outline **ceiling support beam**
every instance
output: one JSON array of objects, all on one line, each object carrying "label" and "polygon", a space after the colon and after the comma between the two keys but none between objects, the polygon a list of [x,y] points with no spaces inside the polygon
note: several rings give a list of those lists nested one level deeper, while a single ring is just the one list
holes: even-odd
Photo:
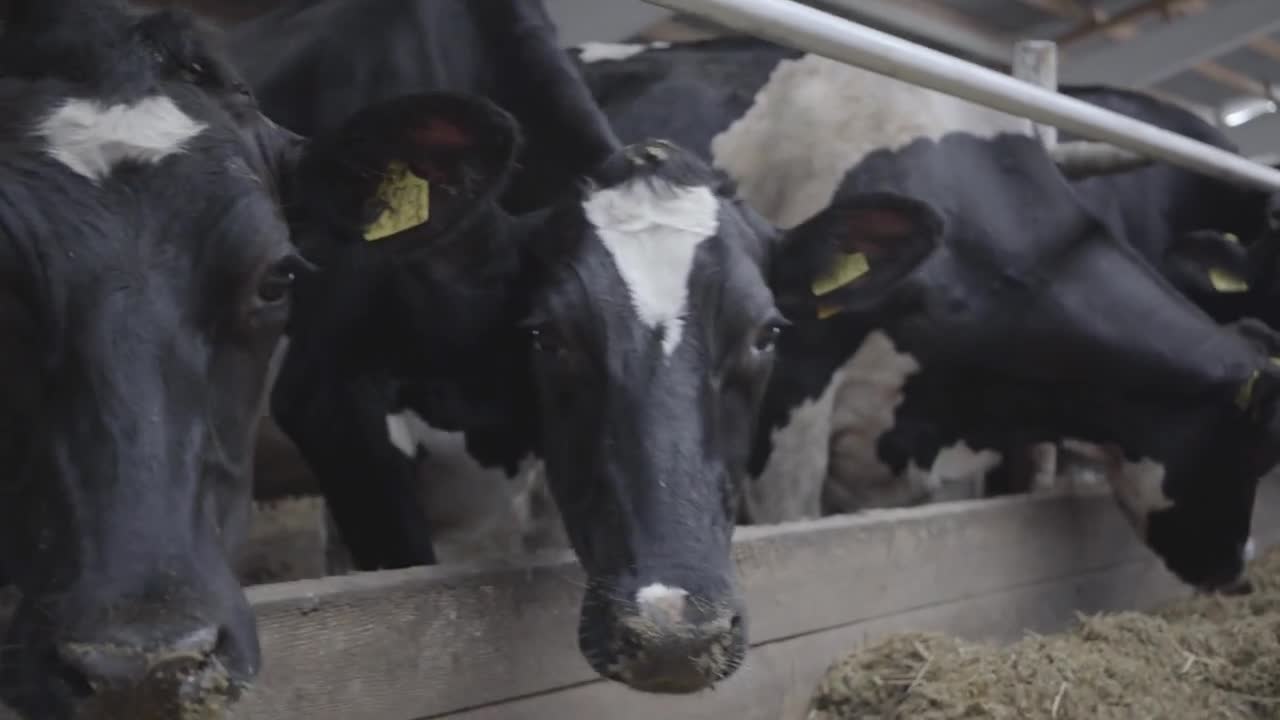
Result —
[{"label": "ceiling support beam", "polygon": [[1272,114],[1259,117],[1238,127],[1223,130],[1231,140],[1238,145],[1242,154],[1246,156],[1273,155],[1280,153],[1280,114]]},{"label": "ceiling support beam", "polygon": [[1215,5],[1213,11],[1173,21],[1124,43],[1108,46],[1084,55],[1073,55],[1063,64],[1063,72],[1069,82],[1104,82],[1114,85],[1136,87],[1154,85],[1202,62],[1224,54],[1243,45],[1253,38],[1280,28],[1280,13],[1276,13],[1276,0],[1234,0]]},{"label": "ceiling support beam", "polygon": [[968,16],[940,5],[914,0],[803,0],[806,4],[897,35],[909,37],[983,64],[1008,68],[1012,58],[1013,40],[990,31]]},{"label": "ceiling support beam", "polygon": [[558,27],[561,44],[566,47],[588,42],[617,42],[634,35],[670,16],[670,11],[636,0],[544,0],[547,10]]}]

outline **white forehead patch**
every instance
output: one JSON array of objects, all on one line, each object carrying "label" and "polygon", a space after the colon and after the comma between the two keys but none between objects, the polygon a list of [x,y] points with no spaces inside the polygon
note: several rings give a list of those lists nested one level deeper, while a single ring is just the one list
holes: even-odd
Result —
[{"label": "white forehead patch", "polygon": [[583,43],[577,46],[579,61],[588,64],[603,61],[618,61],[625,60],[649,49],[662,49],[670,46],[669,42],[658,41],[650,43],[624,43],[590,42]]},{"label": "white forehead patch", "polygon": [[187,143],[206,129],[207,125],[188,116],[168,96],[151,96],[130,104],[105,105],[96,100],[72,98],[65,101],[37,127],[37,132],[48,144],[47,153],[78,174],[96,182],[108,176],[119,163],[129,160],[154,164],[168,156],[182,151]]},{"label": "white forehead patch", "polygon": [[689,278],[698,246],[717,232],[719,204],[712,190],[706,186],[688,187],[653,180],[636,181],[592,193],[583,204],[586,216],[611,255],[641,321],[649,328],[664,330],[663,349],[668,356],[676,349],[681,339]]}]

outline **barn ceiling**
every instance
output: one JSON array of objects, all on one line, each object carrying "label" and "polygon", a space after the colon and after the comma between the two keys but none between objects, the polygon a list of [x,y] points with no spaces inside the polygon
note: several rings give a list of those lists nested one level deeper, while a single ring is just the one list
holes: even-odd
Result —
[{"label": "barn ceiling", "polygon": [[[1013,42],[1023,39],[1054,39],[1059,45],[1062,82],[1099,83],[1141,88],[1186,105],[1224,127],[1247,155],[1280,154],[1280,114],[1276,97],[1280,95],[1280,0],[801,0],[809,4],[956,55],[994,67],[1007,67]],[[679,17],[641,0],[545,0],[566,44],[639,38],[676,40],[707,35],[717,30],[690,18]],[[238,19],[273,7],[279,0],[143,0],[155,4],[185,4],[224,19]]]}]

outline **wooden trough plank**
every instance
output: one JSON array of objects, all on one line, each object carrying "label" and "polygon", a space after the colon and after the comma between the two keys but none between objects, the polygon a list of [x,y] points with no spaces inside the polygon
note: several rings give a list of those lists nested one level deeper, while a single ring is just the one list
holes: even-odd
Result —
[{"label": "wooden trough plank", "polygon": [[[1151,606],[1187,591],[1153,560],[1130,562],[1115,568],[959,600],[861,622],[755,648],[743,668],[715,691],[688,697],[659,697],[629,691],[615,684],[599,681],[531,698],[522,699],[436,717],[449,720],[543,720],[547,718],[607,718],[614,720],[651,720],[656,717],[689,720],[799,720],[816,683],[831,661],[860,645],[892,633],[925,630],[947,632],[975,639],[1012,640],[1027,631],[1049,632],[1062,628],[1076,613]],[[304,717],[299,714],[281,715],[280,720]],[[0,707],[0,720],[9,720]]]},{"label": "wooden trough plank", "polygon": [[[258,686],[234,716],[240,720],[404,720],[439,715],[556,690],[596,680],[576,648],[576,625],[583,578],[571,560],[564,558],[518,569],[417,569],[253,588],[249,593],[259,615],[266,661]],[[1015,588],[1090,573],[1149,558],[1107,496],[1024,498],[939,505],[742,531],[735,547],[749,610],[754,644],[761,644]],[[1280,526],[1280,490],[1268,481],[1259,492],[1256,526],[1259,530]]]},{"label": "wooden trough plank", "polygon": [[748,663],[732,678],[712,692],[682,697],[664,697],[639,693],[601,681],[548,694],[442,716],[440,720],[542,720],[546,718],[608,718],[612,720],[651,720],[658,717],[685,720],[802,720],[814,688],[831,662],[861,645],[894,633],[910,631],[942,631],[969,638],[1009,642],[1027,631],[1052,632],[1068,625],[1078,610],[1088,612],[1153,606],[1186,590],[1152,561],[1141,561],[1102,571],[973,597],[857,623],[755,648]]}]

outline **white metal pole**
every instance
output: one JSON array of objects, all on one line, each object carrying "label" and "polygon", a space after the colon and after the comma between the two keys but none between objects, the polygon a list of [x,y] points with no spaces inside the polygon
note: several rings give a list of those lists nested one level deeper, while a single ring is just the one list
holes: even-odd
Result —
[{"label": "white metal pole", "polygon": [[645,0],[650,3],[695,16],[802,51],[810,52],[1042,123],[1226,180],[1271,191],[1280,191],[1280,172],[1214,147],[1061,94],[1037,88],[1025,82],[789,0]]}]

